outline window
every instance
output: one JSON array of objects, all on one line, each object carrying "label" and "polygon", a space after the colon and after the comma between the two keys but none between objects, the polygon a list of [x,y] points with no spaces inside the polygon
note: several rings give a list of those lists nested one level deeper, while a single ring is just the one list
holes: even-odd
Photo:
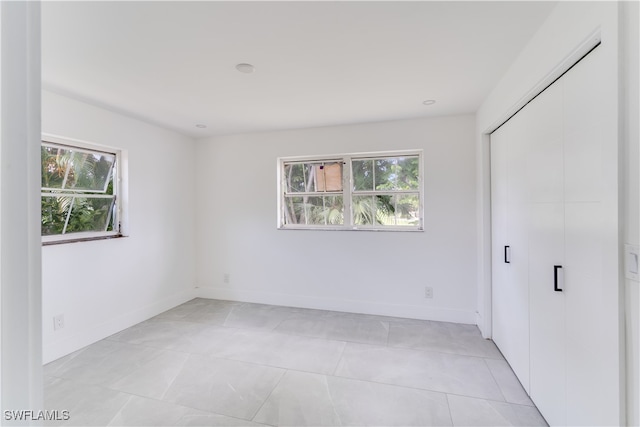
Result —
[{"label": "window", "polygon": [[366,153],[324,157],[286,158],[278,159],[279,180],[278,227],[288,229],[398,230],[422,230],[422,151],[387,153]]},{"label": "window", "polygon": [[47,138],[42,141],[41,152],[42,179],[41,184],[41,230],[43,243],[96,238],[112,237],[120,234],[118,188],[117,184],[119,151],[105,149],[89,148],[87,144],[71,145],[72,141],[63,140],[59,138]]}]

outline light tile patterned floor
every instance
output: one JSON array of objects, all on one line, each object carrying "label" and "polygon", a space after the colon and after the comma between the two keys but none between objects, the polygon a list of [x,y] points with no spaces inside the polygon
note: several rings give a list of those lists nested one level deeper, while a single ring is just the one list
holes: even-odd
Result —
[{"label": "light tile patterned floor", "polygon": [[71,418],[65,425],[108,426],[255,426],[260,425],[283,426],[496,426],[509,425],[532,426],[546,424],[493,343],[483,339],[475,326],[202,299],[195,299],[45,366],[45,406],[52,410],[69,410]]}]

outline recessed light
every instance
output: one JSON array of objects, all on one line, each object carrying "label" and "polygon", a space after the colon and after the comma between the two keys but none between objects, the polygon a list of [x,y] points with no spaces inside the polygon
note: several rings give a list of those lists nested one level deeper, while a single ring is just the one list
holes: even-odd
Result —
[{"label": "recessed light", "polygon": [[239,63],[241,64],[237,64],[235,68],[240,72],[245,73],[252,73],[255,71],[255,67],[251,64],[245,63]]},{"label": "recessed light", "polygon": [[196,124],[195,127],[202,129],[207,128],[207,126],[203,124]]},{"label": "recessed light", "polygon": [[435,104],[437,102],[434,100],[427,100],[423,101],[423,104],[428,106],[431,105]]}]

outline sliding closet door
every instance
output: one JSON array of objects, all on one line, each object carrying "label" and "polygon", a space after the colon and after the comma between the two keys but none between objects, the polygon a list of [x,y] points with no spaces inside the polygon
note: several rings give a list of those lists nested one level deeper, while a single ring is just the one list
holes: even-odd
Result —
[{"label": "sliding closet door", "polygon": [[562,82],[558,81],[530,103],[520,114],[527,117],[528,126],[521,130],[528,142],[528,176],[531,225],[530,229],[529,276],[530,302],[530,395],[547,421],[551,425],[566,425],[566,316],[564,287],[565,259],[564,231],[565,225],[563,157],[563,93]]},{"label": "sliding closet door", "polygon": [[[606,70],[604,49],[596,48],[559,79],[534,99],[492,135],[492,160],[498,169],[492,175],[494,219],[493,305],[495,341],[529,393],[533,401],[550,425],[617,425],[620,419],[619,326],[618,297],[618,157],[617,136],[615,83],[602,79],[602,70]],[[511,245],[511,264],[503,264],[502,245]]]},{"label": "sliding closet door", "polygon": [[611,362],[615,349],[609,341],[615,333],[608,320],[615,314],[608,310],[606,300],[614,294],[616,285],[604,262],[605,257],[615,252],[606,250],[607,241],[613,237],[606,234],[607,224],[605,212],[607,208],[606,198],[615,198],[615,191],[603,191],[612,174],[606,171],[606,156],[615,151],[608,147],[617,142],[605,136],[606,122],[611,117],[610,110],[617,108],[604,102],[607,86],[600,73],[604,52],[596,49],[564,76],[564,130],[565,220],[567,324],[567,421],[574,425],[610,425],[617,422],[611,415],[616,413],[617,406],[614,380],[617,376],[617,367]]},{"label": "sliding closet door", "polygon": [[508,360],[514,352],[508,325],[513,314],[508,303],[509,275],[508,253],[507,224],[507,147],[508,135],[503,138],[503,133],[497,134],[497,131],[491,138],[491,167],[492,221],[492,326],[492,338]]},{"label": "sliding closet door", "polygon": [[[495,232],[493,236],[493,285],[492,289],[493,319],[493,338],[525,388],[528,389],[529,377],[529,334],[528,273],[528,217],[526,189],[526,144],[512,128],[506,128],[493,133],[491,138],[492,166],[492,222]],[[519,123],[521,118],[514,118]]]}]

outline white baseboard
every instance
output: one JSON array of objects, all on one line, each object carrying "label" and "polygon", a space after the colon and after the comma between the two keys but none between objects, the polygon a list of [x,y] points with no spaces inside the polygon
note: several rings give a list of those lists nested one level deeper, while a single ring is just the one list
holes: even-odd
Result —
[{"label": "white baseboard", "polygon": [[408,305],[384,303],[369,301],[339,299],[266,292],[209,287],[196,288],[195,293],[196,297],[215,299],[246,302],[315,309],[398,317],[426,320],[430,320],[469,324],[476,324],[476,311],[470,311],[415,305]]},{"label": "white baseboard", "polygon": [[189,290],[171,296],[144,307],[121,315],[99,324],[86,326],[83,330],[68,337],[62,340],[50,343],[43,343],[43,365],[96,342],[157,315],[176,306],[195,298],[194,290]]},{"label": "white baseboard", "polygon": [[484,317],[478,312],[475,313],[476,320],[476,324],[479,328],[483,338],[487,339],[491,338],[491,336],[490,331],[488,331],[484,322],[485,322]]}]

